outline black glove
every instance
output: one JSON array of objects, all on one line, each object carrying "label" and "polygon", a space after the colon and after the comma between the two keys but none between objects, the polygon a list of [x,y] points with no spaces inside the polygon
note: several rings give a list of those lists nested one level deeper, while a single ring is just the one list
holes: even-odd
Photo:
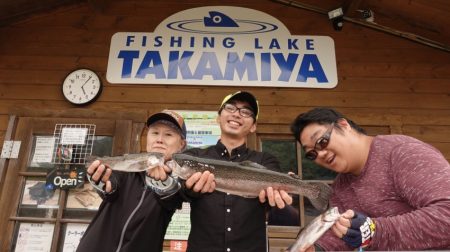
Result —
[{"label": "black glove", "polygon": [[171,196],[178,192],[181,187],[181,185],[178,180],[178,178],[175,178],[169,175],[165,181],[156,180],[146,175],[146,183],[148,187],[152,188],[152,190],[162,198],[170,197]]},{"label": "black glove", "polygon": [[351,227],[347,231],[347,232],[342,239],[350,246],[354,248],[360,248],[358,247],[364,248],[369,246],[375,233],[375,222],[372,221],[371,218],[361,213],[355,212],[355,216],[351,220]]}]

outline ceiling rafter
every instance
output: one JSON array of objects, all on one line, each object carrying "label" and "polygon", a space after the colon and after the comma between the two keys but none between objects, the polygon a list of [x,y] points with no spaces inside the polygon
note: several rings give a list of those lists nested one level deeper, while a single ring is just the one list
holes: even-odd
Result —
[{"label": "ceiling rafter", "polygon": [[[450,52],[450,45],[435,41],[419,35],[408,32],[402,31],[386,26],[364,20],[365,19],[351,17],[344,14],[343,20],[350,22],[383,32],[400,37],[419,43],[441,50],[448,52]],[[297,1],[287,0],[272,0],[286,5],[295,7],[307,10],[326,15],[328,16],[328,10],[323,9],[323,8],[308,4]],[[355,0],[350,3],[350,8],[358,8],[361,2],[360,0]]]}]

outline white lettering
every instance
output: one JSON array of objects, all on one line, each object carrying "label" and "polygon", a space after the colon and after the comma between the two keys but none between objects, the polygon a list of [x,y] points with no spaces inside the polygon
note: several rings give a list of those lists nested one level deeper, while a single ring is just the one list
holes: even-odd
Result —
[{"label": "white lettering", "polygon": [[62,187],[67,185],[68,186],[72,186],[77,184],[77,180],[75,179],[69,179],[61,178],[60,176],[56,176],[53,182],[55,186],[57,186]]}]

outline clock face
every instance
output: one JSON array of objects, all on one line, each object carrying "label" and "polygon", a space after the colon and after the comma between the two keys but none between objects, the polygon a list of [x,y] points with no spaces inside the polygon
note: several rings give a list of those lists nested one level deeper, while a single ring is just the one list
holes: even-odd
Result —
[{"label": "clock face", "polygon": [[65,79],[62,86],[63,96],[70,102],[77,105],[83,105],[91,102],[98,98],[102,90],[102,85],[100,79],[96,73],[91,70],[87,69],[77,69],[69,74]]}]

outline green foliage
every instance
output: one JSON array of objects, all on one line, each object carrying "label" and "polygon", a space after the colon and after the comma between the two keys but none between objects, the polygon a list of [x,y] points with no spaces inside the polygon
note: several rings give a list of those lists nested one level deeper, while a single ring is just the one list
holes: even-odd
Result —
[{"label": "green foliage", "polygon": [[293,172],[297,174],[297,169],[298,165],[296,155],[296,145],[294,140],[262,140],[262,150],[271,154],[277,157],[280,163],[280,166],[283,173]]}]

